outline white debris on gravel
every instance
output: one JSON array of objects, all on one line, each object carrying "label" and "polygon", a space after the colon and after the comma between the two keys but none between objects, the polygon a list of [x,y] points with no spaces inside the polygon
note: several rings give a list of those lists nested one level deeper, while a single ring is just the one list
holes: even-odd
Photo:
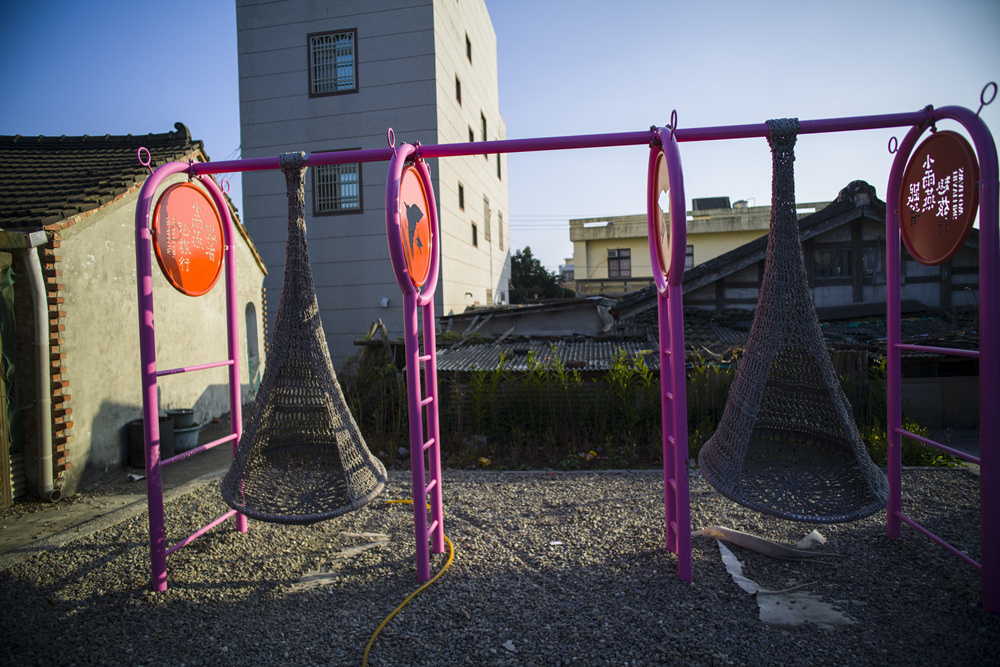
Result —
[{"label": "white debris on gravel", "polygon": [[[734,547],[745,576],[768,590],[788,589],[790,582],[810,582],[802,591],[856,622],[842,626],[809,622],[782,629],[761,621],[759,605],[732,582],[713,539],[693,539],[693,583],[677,578],[675,556],[664,549],[662,472],[651,471],[562,475],[445,471],[445,531],[456,547],[452,568],[392,619],[373,644],[370,665],[518,665],[689,664],[794,665],[798,664],[969,665],[995,662],[1000,641],[1000,617],[982,611],[980,574],[906,526],[901,540],[887,537],[884,512],[855,523],[823,526],[824,550],[843,555],[829,563],[782,561]],[[147,521],[142,514],[0,571],[2,664],[129,665],[141,664],[356,665],[377,625],[416,588],[411,509],[384,500],[409,498],[409,471],[392,471],[388,492],[357,512],[307,527],[252,523],[250,533],[241,536],[228,521],[168,559],[169,590],[150,593]],[[904,507],[915,519],[979,560],[979,478],[962,470],[908,470],[904,472]],[[760,515],[722,498],[692,468],[691,489],[692,530],[719,524],[782,543],[792,543],[815,527]],[[174,542],[227,510],[214,484],[166,503],[168,540]],[[446,554],[434,554],[432,571],[444,565]]]}]

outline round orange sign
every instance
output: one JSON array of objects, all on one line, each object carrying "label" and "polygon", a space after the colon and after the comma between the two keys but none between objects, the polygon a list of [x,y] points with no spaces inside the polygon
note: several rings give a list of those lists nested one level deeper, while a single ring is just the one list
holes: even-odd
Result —
[{"label": "round orange sign", "polygon": [[954,256],[967,240],[973,226],[978,206],[978,192],[979,170],[975,155],[969,143],[959,134],[949,131],[939,131],[932,135],[918,147],[908,162],[901,185],[899,207],[899,221],[903,242],[913,258],[924,265],[941,264]]},{"label": "round orange sign", "polygon": [[401,178],[398,203],[402,242],[407,269],[412,284],[419,289],[427,280],[430,268],[433,241],[430,220],[428,197],[415,166],[409,165],[404,170]]},{"label": "round orange sign", "polygon": [[212,202],[203,190],[191,183],[180,183],[171,186],[161,195],[154,209],[152,229],[154,254],[163,273],[170,284],[179,291],[190,296],[202,296],[211,290],[220,276],[224,254],[223,231],[220,215]]},{"label": "round orange sign", "polygon": [[670,259],[670,233],[669,210],[669,177],[665,154],[661,151],[658,156],[655,167],[654,178],[656,185],[657,206],[659,210],[658,223],[658,233],[655,239],[657,254],[662,274],[666,277],[669,273]]}]

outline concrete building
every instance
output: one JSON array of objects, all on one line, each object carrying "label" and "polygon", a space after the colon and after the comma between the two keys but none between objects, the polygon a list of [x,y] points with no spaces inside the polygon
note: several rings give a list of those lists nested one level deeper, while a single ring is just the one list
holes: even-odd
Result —
[{"label": "concrete building", "polygon": [[[9,400],[9,410],[0,410],[0,474],[13,482],[0,488],[14,497],[28,493],[72,495],[129,461],[126,424],[142,415],[135,244],[135,210],[140,188],[149,172],[136,158],[139,147],[146,147],[154,167],[170,161],[208,160],[201,141],[192,140],[188,128],[177,122],[176,131],[142,136],[0,137],[0,339],[4,349],[0,365],[0,395]],[[200,298],[187,296],[171,288],[159,270],[153,270],[158,369],[168,369],[227,359],[224,280]],[[244,402],[254,398],[263,360],[262,291],[265,268],[237,219],[238,301],[245,318],[241,323],[241,372]],[[195,421],[201,424],[230,411],[226,368],[218,368],[161,379],[160,409],[193,409]],[[187,179],[177,174],[165,186]]]},{"label": "concrete building", "polygon": [[[606,295],[619,297],[652,284],[652,270],[648,245],[647,216],[643,214],[604,218],[570,219],[570,238],[574,246],[575,290],[578,296]],[[731,205],[727,196],[692,200],[692,210],[687,212],[686,269],[710,260],[767,234],[770,220],[771,206],[749,206],[745,200]],[[825,203],[798,204],[800,218],[824,207]]]},{"label": "concrete building", "polygon": [[[286,151],[320,152],[385,147],[387,130],[393,128],[397,143],[453,143],[507,138],[499,107],[496,36],[483,0],[417,0],[371,3],[360,0],[324,2],[237,0],[237,21],[242,152],[244,158],[273,156]],[[313,168],[306,176],[307,225],[310,256],[325,333],[335,365],[355,352],[354,340],[364,334],[375,320],[382,319],[392,336],[402,335],[401,297],[388,258],[384,211],[387,162]],[[438,206],[442,241],[441,281],[436,292],[439,315],[464,312],[466,306],[507,303],[509,276],[509,222],[506,155],[479,155],[428,161]],[[244,218],[270,271],[266,284],[269,319],[276,313],[283,273],[287,210],[283,175],[263,172],[243,175]]]}]

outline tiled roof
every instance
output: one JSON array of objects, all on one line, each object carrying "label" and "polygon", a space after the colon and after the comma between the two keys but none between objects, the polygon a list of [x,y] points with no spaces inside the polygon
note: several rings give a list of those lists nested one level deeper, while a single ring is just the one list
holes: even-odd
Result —
[{"label": "tiled roof", "polygon": [[641,356],[650,369],[659,370],[659,360],[654,344],[651,349],[648,342],[639,341],[579,339],[564,339],[553,342],[538,340],[475,344],[439,351],[437,357],[438,372],[468,372],[476,369],[491,370],[498,368],[501,358],[505,359],[507,369],[520,372],[527,371],[529,354],[533,352],[535,360],[543,364],[559,358],[569,370],[592,371],[608,371],[616,357],[622,350],[630,357]]},{"label": "tiled roof", "polygon": [[0,228],[42,227],[97,208],[115,199],[141,182],[150,172],[138,161],[137,152],[140,147],[148,149],[154,167],[170,161],[182,161],[203,149],[203,142],[192,140],[188,129],[181,123],[176,123],[174,132],[141,136],[74,136],[48,137],[0,136]]}]

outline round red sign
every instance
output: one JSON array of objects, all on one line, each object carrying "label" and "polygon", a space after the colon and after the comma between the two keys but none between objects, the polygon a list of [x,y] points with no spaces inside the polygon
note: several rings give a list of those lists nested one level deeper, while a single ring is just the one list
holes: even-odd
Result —
[{"label": "round red sign", "polygon": [[918,147],[909,160],[902,180],[899,205],[899,221],[902,238],[907,249],[915,260],[926,265],[938,265],[953,257],[964,244],[972,229],[978,206],[979,167],[973,149],[961,135],[950,131],[940,131],[933,134]]},{"label": "round red sign", "polygon": [[220,215],[212,202],[203,190],[191,183],[178,183],[167,188],[158,200],[154,210],[152,229],[154,254],[163,273],[170,284],[179,291],[190,296],[201,296],[210,291],[217,281],[221,272],[224,252],[223,229]]},{"label": "round red sign", "polygon": [[654,178],[656,185],[657,206],[659,210],[658,225],[658,233],[655,239],[656,248],[661,272],[665,277],[669,275],[670,257],[670,233],[669,210],[669,180],[667,164],[665,154],[661,151],[658,156],[655,167]]},{"label": "round red sign", "polygon": [[406,166],[401,179],[399,194],[399,215],[404,256],[411,283],[419,289],[427,280],[430,268],[433,239],[430,221],[428,197],[415,166]]}]

